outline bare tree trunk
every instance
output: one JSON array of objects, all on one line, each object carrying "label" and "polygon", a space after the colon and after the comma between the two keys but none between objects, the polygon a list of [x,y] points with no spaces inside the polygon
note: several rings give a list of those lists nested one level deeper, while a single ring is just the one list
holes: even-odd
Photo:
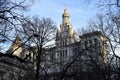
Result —
[{"label": "bare tree trunk", "polygon": [[40,67],[40,63],[42,51],[42,45],[40,45],[39,49],[38,47],[38,52],[37,61],[37,65],[36,76],[36,80],[39,80],[39,77],[40,73],[39,75]]}]

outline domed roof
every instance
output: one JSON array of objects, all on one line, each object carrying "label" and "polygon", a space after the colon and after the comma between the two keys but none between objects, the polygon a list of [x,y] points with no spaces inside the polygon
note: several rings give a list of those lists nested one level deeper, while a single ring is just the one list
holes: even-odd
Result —
[{"label": "domed roof", "polygon": [[65,6],[64,12],[62,16],[63,17],[70,17],[69,13],[66,7]]}]

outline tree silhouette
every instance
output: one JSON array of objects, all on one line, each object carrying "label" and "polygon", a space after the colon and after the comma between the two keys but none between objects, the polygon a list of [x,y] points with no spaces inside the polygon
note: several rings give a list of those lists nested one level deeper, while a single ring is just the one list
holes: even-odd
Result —
[{"label": "tree silhouette", "polygon": [[[28,49],[31,50],[31,52],[30,50],[32,56],[31,56],[34,61],[33,61],[35,65],[36,69],[36,80],[39,80],[41,73],[45,72],[46,73],[45,69],[46,70],[47,70],[47,66],[45,66],[49,63],[48,59],[49,61],[48,57],[49,59],[48,54],[50,53],[47,53],[47,47],[50,43],[51,42],[55,39],[55,35],[56,29],[55,23],[49,18],[45,18],[39,19],[38,17],[34,17],[29,21],[27,22],[29,23],[23,23],[23,31],[19,31],[22,32],[23,36],[27,38],[32,34],[36,33],[38,35],[37,38],[31,38],[26,45],[29,46]],[[30,46],[34,45],[34,47],[32,47]]]}]

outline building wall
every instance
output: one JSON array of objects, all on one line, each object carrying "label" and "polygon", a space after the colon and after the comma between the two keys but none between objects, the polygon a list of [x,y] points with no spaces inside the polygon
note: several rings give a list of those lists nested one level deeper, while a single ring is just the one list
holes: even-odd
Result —
[{"label": "building wall", "polygon": [[[22,63],[22,59],[18,58],[20,57],[11,56],[7,54],[8,55],[4,54],[0,54],[0,80],[25,80],[29,78],[27,77],[31,78],[30,77],[29,75],[28,77],[29,73],[32,69],[32,68],[31,64],[23,62]],[[31,77],[32,79],[32,76]]]},{"label": "building wall", "polygon": [[71,59],[69,58],[73,56],[73,50],[71,44],[73,44],[77,42],[78,42],[77,36],[75,32],[74,30],[73,32],[72,24],[70,22],[70,16],[68,11],[65,7],[64,12],[62,15],[62,23],[60,25],[59,29],[57,30],[56,37],[56,49],[57,53],[55,54],[57,54],[56,58],[60,64],[60,65],[63,64],[65,63],[63,62],[67,62],[67,60]]},{"label": "building wall", "polygon": [[[98,31],[85,34],[82,35],[78,37],[75,31],[73,31],[72,26],[72,24],[70,22],[70,16],[68,10],[65,8],[64,12],[62,16],[62,22],[59,27],[56,34],[56,38],[55,42],[56,46],[48,49],[44,49],[44,54],[45,52],[46,56],[42,57],[40,66],[44,68],[47,68],[47,72],[50,73],[61,72],[67,67],[65,66],[69,66],[68,70],[66,70],[70,73],[73,72],[77,72],[81,70],[82,68],[82,71],[87,71],[92,69],[95,68],[95,63],[101,65],[103,68],[103,64],[107,64],[107,55],[108,53],[106,43],[107,40],[105,36],[100,32],[98,32]],[[24,55],[23,52],[23,48],[21,47],[13,53],[15,55],[21,58],[23,58],[28,52],[29,54],[29,49]],[[21,43],[19,40],[18,42],[13,44],[11,47],[12,50],[15,50],[16,46],[20,47]],[[30,52],[32,56],[31,56],[33,60],[30,61],[33,61],[36,59],[33,55],[34,52],[32,51]],[[36,70],[36,63],[35,61],[34,69]],[[33,46],[34,51],[37,51],[35,46],[34,48]],[[35,55],[37,55],[36,53]],[[71,63],[72,61],[72,65]]]}]

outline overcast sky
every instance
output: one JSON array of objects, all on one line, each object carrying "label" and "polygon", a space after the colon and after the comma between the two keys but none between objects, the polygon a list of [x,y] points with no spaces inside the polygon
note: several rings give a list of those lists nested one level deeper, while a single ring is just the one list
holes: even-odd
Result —
[{"label": "overcast sky", "polygon": [[[86,0],[39,0],[35,2],[31,8],[31,10],[27,12],[27,15],[32,15],[30,16],[38,15],[40,17],[45,17],[50,18],[54,21],[56,22],[58,28],[59,26],[62,21],[61,22],[62,18],[62,14],[64,10],[66,4],[66,6],[69,12],[70,16],[70,20],[72,24],[74,29],[80,28],[81,27],[85,27],[87,23],[87,22],[90,18],[95,16],[97,11],[97,7],[95,7],[95,2],[94,2],[91,0],[91,2],[88,6],[87,4],[88,3],[84,1]],[[98,0],[93,0],[96,1]]]}]

